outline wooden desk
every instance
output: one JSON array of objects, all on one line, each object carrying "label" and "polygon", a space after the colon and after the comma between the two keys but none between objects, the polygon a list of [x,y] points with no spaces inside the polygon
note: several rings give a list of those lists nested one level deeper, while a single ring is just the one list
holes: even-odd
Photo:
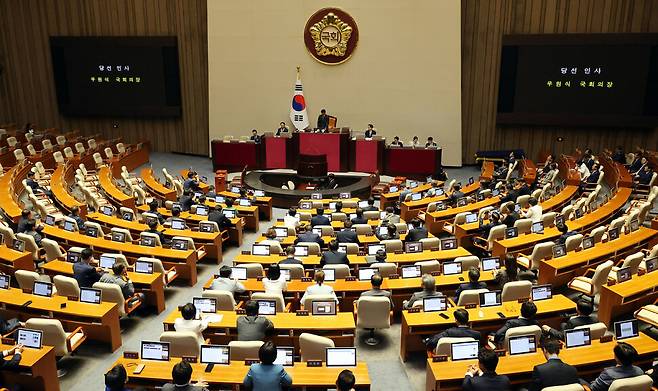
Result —
[{"label": "wooden desk", "polygon": [[[237,212],[237,216],[238,216],[244,219],[244,226],[249,229],[253,231],[258,232],[259,228],[259,207],[255,205],[250,206],[246,206],[234,205],[233,207]],[[207,200],[206,205],[213,208],[216,206],[216,202],[213,200]],[[197,217],[201,218],[201,217],[190,213],[189,216]],[[226,204],[221,204],[222,208],[226,208]],[[180,214],[183,215],[184,212]]]},{"label": "wooden desk", "polygon": [[[129,271],[128,276],[133,283],[137,292],[144,293],[146,299],[145,304],[155,307],[158,314],[165,310],[164,282],[161,273],[146,274]],[[73,276],[73,264],[62,260],[53,260],[43,265],[44,273],[52,277],[58,275]]]},{"label": "wooden desk", "polygon": [[498,196],[492,197],[474,203],[470,203],[464,206],[447,208],[448,209],[433,212],[425,214],[425,225],[429,232],[435,235],[437,235],[442,232],[445,224],[453,222],[456,215],[465,212],[474,212],[476,213],[482,208],[490,206],[495,206],[499,204],[502,199]]},{"label": "wooden desk", "polygon": [[59,164],[51,176],[51,191],[55,200],[62,209],[69,211],[74,207],[77,206],[79,210],[79,215],[84,218],[87,213],[87,205],[76,200],[68,191],[67,179],[69,175],[72,177],[76,166],[69,164]]},{"label": "wooden desk", "polygon": [[[20,386],[22,390],[41,391],[59,391],[60,389],[57,373],[55,351],[53,347],[48,346],[44,346],[40,349],[25,348],[21,355],[21,359],[19,365],[19,371],[0,371],[0,385],[16,385]],[[12,345],[0,344],[0,351],[8,350],[13,347]]]},{"label": "wooden desk", "polygon": [[[389,206],[394,207],[397,201],[399,201],[400,196],[401,192],[397,191],[398,192],[393,192],[385,193],[381,194],[380,199],[380,209],[385,210]],[[432,184],[428,183],[420,184],[415,188],[409,190],[413,193],[424,192],[432,188]]]},{"label": "wooden desk", "polygon": [[[447,199],[447,195],[444,194],[439,196],[424,198],[417,201],[405,201],[400,204],[400,215],[403,220],[409,221],[417,216],[420,212],[425,211],[428,205],[433,202],[444,201]],[[478,190],[480,186],[479,182],[475,182],[472,184],[468,184],[462,188],[462,192],[466,195],[470,194]]]},{"label": "wooden desk", "polygon": [[[293,312],[280,312],[273,316],[267,316],[273,323],[275,331],[274,342],[280,346],[293,346],[296,352],[299,352],[299,334],[308,332],[330,338],[335,342],[336,346],[354,346],[354,340],[356,328],[354,314],[350,312],[339,312],[335,315],[319,316],[298,316]],[[237,339],[237,320],[241,315],[233,311],[217,311],[222,317],[220,322],[209,323],[208,327],[204,332],[204,336],[211,339],[212,343],[224,344]],[[175,319],[180,318],[180,311],[176,309],[170,313],[163,321],[165,331],[173,331]]]},{"label": "wooden desk", "polygon": [[[370,390],[370,380],[367,366],[365,362],[358,362],[356,367],[307,367],[305,363],[297,363],[292,367],[285,367],[286,372],[293,378],[293,387],[306,389],[311,388],[333,388],[340,372],[345,369],[350,369],[356,376],[356,390]],[[121,364],[127,369],[128,377],[128,386],[135,387],[139,386],[160,387],[164,384],[171,381],[171,373],[174,366],[180,360],[164,361],[135,360],[120,358],[113,365]],[[205,372],[206,364],[196,363],[191,364],[193,369],[192,382],[202,381],[208,383],[210,387],[228,386],[235,390],[239,390],[249,369],[242,361],[234,362],[228,365],[215,365],[211,373]],[[140,364],[145,364],[144,370],[138,375],[133,374],[133,369]]]},{"label": "wooden desk", "polygon": [[[261,197],[256,197],[254,205],[258,206],[260,214],[264,220],[270,221],[272,217],[272,197],[268,196]],[[218,193],[218,195],[235,199],[239,198],[239,194],[228,191],[223,191]],[[233,206],[236,207],[236,205]]]},{"label": "wooden desk", "polygon": [[17,224],[21,216],[22,206],[14,199],[12,182],[15,176],[26,175],[29,169],[29,165],[20,166],[16,165],[4,173],[4,175],[0,176],[0,196],[0,208],[7,219],[15,224]]},{"label": "wooden desk", "polygon": [[135,210],[135,198],[131,196],[127,195],[114,184],[113,181],[112,171],[106,166],[102,166],[98,172],[98,178],[100,186],[110,200],[115,204],[121,207],[126,207]]},{"label": "wooden desk", "polygon": [[17,270],[23,270],[34,271],[35,269],[33,258],[31,253],[26,251],[20,252],[14,250],[0,243],[0,272],[11,275]]},{"label": "wooden desk", "polygon": [[[126,146],[127,152],[123,154],[114,157],[107,162],[111,166],[112,176],[115,177],[119,177],[121,172],[121,167],[125,165],[128,171],[134,171],[136,168],[149,162],[150,148],[150,141],[142,141],[135,145]],[[113,149],[116,154],[116,145],[112,145]]]},{"label": "wooden desk", "polygon": [[493,161],[484,161],[482,165],[482,170],[479,181],[490,181],[493,179],[493,175],[495,167],[495,165]]},{"label": "wooden desk", "polygon": [[[121,345],[121,335],[118,309],[116,303],[104,302],[97,304],[92,304],[69,300],[64,296],[43,297],[26,293],[17,288],[11,288],[7,290],[0,289],[0,302],[3,306],[0,310],[8,318],[16,317],[23,321],[36,316],[46,315],[52,318],[60,320],[65,328],[69,330],[81,326],[90,339],[109,344],[112,352],[116,351]],[[28,300],[33,302],[27,307],[23,306]],[[66,303],[65,308],[60,307],[62,303]]]},{"label": "wooden desk", "polygon": [[131,260],[144,256],[153,257],[161,260],[166,270],[174,266],[180,278],[188,280],[190,286],[195,285],[197,280],[197,268],[196,264],[205,253],[200,253],[195,250],[190,250],[184,251],[171,249],[167,249],[160,247],[149,247],[136,244],[128,243],[115,242],[101,238],[95,238],[83,235],[77,232],[69,232],[55,227],[44,225],[44,233],[50,238],[56,238],[59,244],[67,248],[72,246],[85,247],[89,247],[97,253],[121,253]]},{"label": "wooden desk", "polygon": [[[604,367],[615,365],[613,349],[616,344],[615,341],[604,343],[594,340],[590,346],[586,346],[560,350],[560,357],[563,362],[573,365],[577,368],[579,376],[599,374]],[[477,364],[477,360],[434,362],[430,359],[427,360],[426,390],[430,391],[439,390],[460,390],[466,370],[470,364]],[[513,356],[500,357],[496,372],[501,375],[505,375],[509,377],[512,383],[517,385],[530,383],[533,367],[547,362],[540,348],[534,353],[524,354]],[[654,354],[658,351],[658,342],[646,335],[641,333],[638,337],[623,340],[635,347],[639,357],[636,365],[642,365],[646,368],[653,358]]]},{"label": "wooden desk", "polygon": [[167,188],[156,179],[153,174],[153,170],[150,168],[145,168],[140,171],[140,176],[151,193],[156,197],[163,200],[176,201],[177,197],[176,192],[174,189]]},{"label": "wooden desk", "polygon": [[609,259],[614,260],[619,260],[628,255],[637,252],[639,248],[646,248],[651,246],[658,241],[658,232],[648,228],[642,227],[638,230],[628,234],[620,234],[620,238],[602,243],[598,243],[593,247],[586,250],[569,252],[564,256],[556,259],[544,260],[540,262],[539,271],[539,284],[551,284],[555,287],[566,285],[572,279],[577,276],[584,275],[588,268],[593,268]]},{"label": "wooden desk", "polygon": [[658,295],[658,273],[654,272],[640,276],[634,274],[630,280],[610,286],[605,285],[601,287],[600,295],[598,317],[600,321],[606,323],[610,329],[614,319],[626,313],[632,312],[647,304],[652,304]]},{"label": "wooden desk", "polygon": [[[402,312],[400,357],[406,362],[411,352],[425,352],[426,348],[421,339],[427,337],[454,326],[453,312],[458,308],[465,307],[454,307],[442,312],[449,316],[447,320],[439,316],[440,312],[426,312],[410,313],[406,310]],[[483,332],[494,332],[504,324],[506,320],[519,317],[521,304],[516,301],[511,302],[504,302],[499,306],[468,309],[470,322],[473,328]],[[547,324],[559,328],[563,313],[575,311],[576,304],[565,296],[561,295],[555,295],[550,299],[535,302],[537,306],[537,320],[542,324]],[[504,313],[504,320],[498,316],[498,312]]]},{"label": "wooden desk", "polygon": [[[596,211],[587,214],[578,219],[572,220],[567,222],[570,230],[585,233],[599,225],[606,223],[628,200],[632,192],[631,188],[620,188],[614,196],[605,204],[599,207]],[[556,227],[546,227],[543,234],[538,234],[532,233],[519,236],[515,238],[498,240],[494,241],[493,256],[504,256],[507,252],[516,254],[521,252],[530,256],[532,249],[536,243],[554,240],[558,238],[561,234]]]}]

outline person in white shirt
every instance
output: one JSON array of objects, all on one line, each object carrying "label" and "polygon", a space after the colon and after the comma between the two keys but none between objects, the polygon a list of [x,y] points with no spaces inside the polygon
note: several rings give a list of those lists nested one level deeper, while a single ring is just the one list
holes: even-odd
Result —
[{"label": "person in white shirt", "polygon": [[219,277],[215,278],[212,283],[210,289],[215,290],[227,291],[233,293],[241,293],[245,291],[245,286],[236,279],[231,278],[232,271],[231,267],[225,265],[220,268]]},{"label": "person in white shirt", "polygon": [[196,333],[200,343],[203,344],[205,340],[202,333],[208,327],[208,321],[201,319],[195,319],[197,310],[193,303],[187,303],[180,309],[182,318],[176,318],[174,324],[175,331],[179,332],[190,331]]},{"label": "person in white shirt", "polygon": [[285,216],[284,217],[284,225],[287,227],[296,229],[300,224],[300,219],[295,209],[294,208],[290,208],[287,215]]},{"label": "person in white shirt", "polygon": [[301,300],[302,304],[303,303],[307,295],[333,295],[336,302],[338,303],[338,300],[334,291],[332,287],[328,285],[323,284],[325,276],[325,274],[322,270],[315,272],[314,279],[316,284],[308,286]]},{"label": "person in white shirt", "polygon": [[282,295],[287,289],[287,282],[285,278],[281,273],[280,268],[278,264],[272,264],[268,269],[266,277],[262,280],[265,291],[265,293],[270,294],[275,294]]},{"label": "person in white shirt", "polygon": [[542,220],[543,209],[541,205],[539,205],[537,199],[532,196],[528,201],[530,206],[523,214],[523,218],[531,219],[533,223],[538,222]]}]

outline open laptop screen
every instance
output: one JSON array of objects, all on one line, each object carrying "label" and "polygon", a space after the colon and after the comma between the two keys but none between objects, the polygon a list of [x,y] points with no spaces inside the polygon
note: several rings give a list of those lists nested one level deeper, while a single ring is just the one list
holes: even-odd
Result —
[{"label": "open laptop screen", "polygon": [[200,354],[200,362],[206,364],[212,363],[213,364],[228,365],[230,362],[230,350],[228,346],[220,345],[201,345]]},{"label": "open laptop screen", "polygon": [[356,366],[356,348],[345,347],[343,348],[326,348],[326,363],[327,367],[339,367]]}]

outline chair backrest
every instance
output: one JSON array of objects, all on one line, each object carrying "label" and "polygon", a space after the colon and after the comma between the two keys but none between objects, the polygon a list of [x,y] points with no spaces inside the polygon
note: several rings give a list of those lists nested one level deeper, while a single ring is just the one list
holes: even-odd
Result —
[{"label": "chair backrest", "polygon": [[514,226],[518,229],[518,233],[519,235],[531,232],[532,222],[533,224],[532,219],[522,218],[524,219],[519,219],[515,221]]},{"label": "chair backrest", "polygon": [[584,236],[581,234],[577,234],[568,237],[565,242],[566,250],[567,252],[574,251],[581,246]]},{"label": "chair backrest", "polygon": [[299,337],[299,343],[302,362],[307,361],[326,361],[326,348],[332,348],[336,346],[332,339],[308,333],[302,333]]},{"label": "chair backrest", "polygon": [[591,280],[592,285],[593,289],[593,294],[596,295],[600,289],[607,281],[608,276],[614,264],[612,260],[609,260],[601,264],[596,267],[595,272]]},{"label": "chair backrest", "polygon": [[13,136],[9,136],[11,137],[8,137],[6,141],[7,141],[8,146],[12,148],[16,146],[18,142],[17,138]]},{"label": "chair backrest", "polygon": [[624,216],[620,216],[620,217],[613,219],[611,223],[609,225],[608,230],[610,230],[616,228],[621,228],[624,224],[626,220],[626,217]]},{"label": "chair backrest", "polygon": [[38,153],[37,152],[35,148],[32,144],[27,144],[26,148],[30,156],[34,156]]},{"label": "chair backrest", "polygon": [[348,255],[352,254],[358,254],[359,250],[359,245],[356,243],[340,243],[346,248],[346,252]]},{"label": "chair backrest", "polygon": [[[493,211],[495,208],[492,206],[482,207],[478,212],[478,219],[479,219],[483,218],[484,214]],[[482,191],[481,194],[483,193]]]},{"label": "chair backrest", "polygon": [[279,264],[280,269],[285,270],[289,270],[290,275],[291,279],[300,279],[305,276],[304,275],[304,269],[303,265],[295,264]]},{"label": "chair backrest", "polygon": [[464,224],[466,220],[466,216],[470,214],[470,212],[461,212],[457,214],[456,213],[454,220],[454,224],[457,225]]},{"label": "chair backrest", "polygon": [[647,391],[651,390],[653,382],[652,378],[648,375],[644,374],[639,376],[620,379],[614,380],[609,387],[609,391]]},{"label": "chair backrest", "polygon": [[230,341],[228,345],[230,349],[230,361],[243,361],[246,359],[258,359],[259,357],[258,352],[263,343],[262,341]]},{"label": "chair backrest", "polygon": [[384,244],[385,246],[385,251],[388,253],[392,253],[398,251],[402,251],[403,249],[403,244],[401,240],[399,239],[386,239],[388,240],[384,240],[380,241],[380,244]]},{"label": "chair backrest", "polygon": [[96,152],[92,155],[95,165],[98,167],[104,164],[103,158],[102,157],[100,153]]},{"label": "chair backrest", "polygon": [[315,295],[306,295],[302,298],[304,299],[301,303],[301,304],[305,309],[310,311],[311,307],[311,303],[314,301],[330,301],[335,300],[335,296],[333,295],[322,294],[319,294]]},{"label": "chair backrest", "polygon": [[45,251],[46,255],[46,261],[48,262],[57,259],[65,259],[65,254],[61,250],[58,243],[52,239],[42,238],[41,244]]},{"label": "chair backrest", "polygon": [[538,269],[541,261],[552,257],[552,248],[556,244],[552,241],[545,242],[536,244],[531,255],[530,260],[531,261],[530,268],[533,269]]},{"label": "chair backrest", "polygon": [[102,302],[109,302],[117,304],[117,307],[119,312],[119,316],[122,317],[126,316],[125,301],[120,287],[116,284],[108,283],[97,282],[93,284],[93,288],[101,289],[101,294]]},{"label": "chair backrest", "polygon": [[535,341],[540,341],[541,336],[542,334],[542,330],[539,326],[535,325],[529,326],[523,326],[511,328],[506,331],[504,341],[504,349],[508,350],[509,343],[509,338],[514,336],[535,335]]},{"label": "chair backrest", "polygon": [[348,265],[342,264],[330,264],[323,266],[323,269],[330,269],[334,270],[335,275],[334,273],[336,279],[343,279],[350,276],[350,270]]},{"label": "chair backrest", "polygon": [[261,292],[254,292],[251,296],[251,300],[276,300],[276,313],[285,312],[285,301],[282,294],[276,294]]},{"label": "chair backrest", "polygon": [[566,220],[570,220],[573,213],[574,207],[571,205],[567,205],[562,209],[561,214],[564,218]]},{"label": "chair backrest", "polygon": [[21,240],[25,242],[25,250],[31,253],[34,261],[39,261],[39,248],[36,243],[33,236],[23,233],[19,233],[15,236]]},{"label": "chair backrest", "polygon": [[608,227],[602,226],[596,228],[591,231],[590,236],[594,239],[594,243],[597,243],[601,241]]},{"label": "chair backrest", "polygon": [[119,154],[122,154],[126,152],[126,149],[124,144],[122,143],[117,143],[116,146],[116,148]]},{"label": "chair backrest", "polygon": [[471,289],[462,291],[460,294],[457,305],[462,306],[466,305],[471,304],[479,305],[479,294],[483,292],[488,292],[488,289],[484,288],[479,289]]},{"label": "chair backrest", "polygon": [[462,270],[467,270],[471,267],[479,268],[480,259],[476,256],[472,255],[470,256],[458,257],[453,261],[457,262],[461,262],[462,266]]},{"label": "chair backrest", "polygon": [[170,352],[169,350],[170,357],[175,357],[192,356],[196,357],[199,355],[200,347],[200,343],[197,334],[192,331],[165,331],[160,336],[159,340],[162,342],[168,342],[170,345]]},{"label": "chair backrest", "polygon": [[83,143],[79,142],[74,145],[74,146],[76,150],[79,154],[83,154],[86,151],[84,146]]},{"label": "chair backrest", "polygon": [[369,224],[354,224],[353,227],[358,235],[366,235],[371,234],[373,233],[372,228]]},{"label": "chair backrest", "polygon": [[16,161],[19,163],[23,162],[25,160],[25,156],[22,150],[21,149],[17,149],[13,151]]},{"label": "chair backrest", "polygon": [[397,265],[393,263],[383,262],[377,262],[379,263],[374,263],[369,266],[369,267],[378,269],[380,275],[385,278],[393,274],[397,274]]},{"label": "chair backrest", "polygon": [[423,250],[430,250],[433,248],[437,248],[440,246],[440,242],[439,238],[435,237],[427,237],[429,238],[424,238],[420,239],[420,242]]},{"label": "chair backrest", "polygon": [[226,311],[234,311],[236,304],[234,297],[232,293],[228,291],[217,290],[207,289],[202,292],[202,297],[212,298],[216,299],[217,306],[217,310]]},{"label": "chair backrest", "polygon": [[331,216],[331,220],[334,221],[345,221],[347,220],[347,216],[345,213],[339,212],[337,213],[332,213]]},{"label": "chair backrest", "polygon": [[40,276],[37,272],[24,270],[16,270],[14,274],[15,277],[20,289],[26,289],[31,290],[33,289],[33,285],[35,281],[40,280]]},{"label": "chair backrest", "polygon": [[114,227],[111,228],[111,233],[123,233],[124,238],[124,242],[130,242],[132,241],[130,231],[124,228]]},{"label": "chair backrest", "polygon": [[317,228],[321,229],[321,236],[331,236],[334,234],[334,230],[332,226],[330,225],[317,225],[313,228]]},{"label": "chair backrest", "polygon": [[572,384],[565,385],[546,387],[541,390],[542,391],[583,391],[585,390],[583,386],[579,383],[574,383]]},{"label": "chair backrest", "polygon": [[505,283],[502,290],[501,299],[503,302],[508,301],[516,301],[523,298],[531,298],[532,282],[530,281],[511,281],[506,283]]},{"label": "chair backrest", "polygon": [[92,138],[88,140],[88,145],[90,149],[96,149],[98,146],[95,139]]},{"label": "chair backrest", "polygon": [[622,264],[622,267],[630,267],[631,269],[631,274],[637,274],[640,264],[644,258],[644,253],[642,252],[637,252],[635,253],[627,256],[624,260]]},{"label": "chair backrest", "polygon": [[311,255],[318,255],[321,253],[321,249],[319,244],[315,242],[298,242],[299,247],[300,246],[304,246],[308,247],[308,254]]},{"label": "chair backrest", "polygon": [[558,214],[555,212],[547,212],[542,215],[541,219],[545,227],[549,227],[554,225],[556,216]]},{"label": "chair backrest", "polygon": [[439,339],[434,352],[435,355],[443,355],[450,356],[451,352],[451,346],[453,343],[468,342],[475,341],[475,339],[471,337],[444,337]]},{"label": "chair backrest", "polygon": [[66,137],[63,135],[59,135],[56,137],[56,141],[59,146],[64,146],[66,143]]},{"label": "chair backrest", "polygon": [[263,268],[262,264],[246,263],[248,264],[240,264],[236,266],[242,267],[247,269],[247,278],[256,278],[262,276],[263,276]]},{"label": "chair backrest", "polygon": [[141,232],[140,234],[140,238],[150,238],[154,241],[155,245],[155,246],[160,247],[162,246],[162,244],[160,240],[160,236],[157,234],[150,232]]},{"label": "chair backrest", "polygon": [[592,324],[579,326],[575,327],[575,329],[584,329],[586,328],[590,330],[590,336],[591,340],[593,340],[600,339],[607,331],[607,327],[605,323],[601,322],[597,322]]},{"label": "chair backrest", "polygon": [[2,234],[4,243],[7,247],[11,247],[13,243],[14,239],[16,239],[16,237],[13,231],[10,227],[3,224],[0,224],[0,234]]},{"label": "chair backrest", "polygon": [[43,331],[42,342],[43,345],[52,346],[55,351],[55,356],[62,357],[69,353],[66,344],[67,335],[60,321],[56,319],[38,318],[31,318],[26,321],[26,328]]},{"label": "chair backrest", "polygon": [[368,220],[379,220],[380,216],[380,212],[378,211],[364,211],[364,218],[366,218]]},{"label": "chair backrest", "polygon": [[80,289],[78,283],[76,279],[72,277],[60,275],[53,276],[53,282],[59,296],[74,297],[80,297]]},{"label": "chair backrest", "polygon": [[528,202],[530,198],[530,195],[521,195],[517,197],[516,202],[517,203],[523,208],[525,208],[529,207],[529,203]]},{"label": "chair backrest", "polygon": [[53,153],[53,157],[55,161],[58,165],[60,164],[64,164],[65,162],[65,161],[64,157],[60,151],[57,151]]},{"label": "chair backrest", "polygon": [[375,329],[390,328],[390,298],[379,296],[362,296],[357,300],[356,305],[358,310],[357,317],[357,328]]},{"label": "chair backrest", "polygon": [[428,274],[432,272],[440,271],[441,269],[441,265],[439,261],[437,260],[430,260],[426,261],[419,261],[414,263],[414,265],[420,265],[421,267],[421,274]]}]

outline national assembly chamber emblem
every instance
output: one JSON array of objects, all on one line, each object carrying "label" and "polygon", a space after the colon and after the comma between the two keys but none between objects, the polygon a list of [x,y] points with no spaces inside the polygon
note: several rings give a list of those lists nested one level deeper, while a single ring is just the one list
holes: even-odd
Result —
[{"label": "national assembly chamber emblem", "polygon": [[327,8],[319,10],[308,19],[304,32],[304,39],[306,47],[310,54],[319,62],[330,65],[336,65],[347,61],[351,56],[357,45],[359,36],[357,26],[355,20],[343,10],[336,8]]}]

